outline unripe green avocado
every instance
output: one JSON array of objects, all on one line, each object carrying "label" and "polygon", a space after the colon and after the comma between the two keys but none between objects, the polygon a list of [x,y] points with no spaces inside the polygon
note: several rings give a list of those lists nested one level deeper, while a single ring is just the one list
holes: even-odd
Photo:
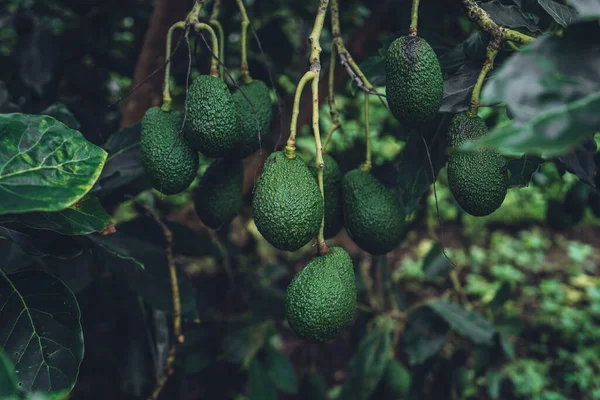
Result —
[{"label": "unripe green avocado", "polygon": [[398,199],[392,191],[388,189],[374,177],[368,173],[359,169],[355,169],[348,172],[343,179],[343,210],[345,227],[350,237],[359,247],[373,255],[379,255],[387,253],[399,244],[402,238],[405,219],[404,211]]},{"label": "unripe green avocado", "polygon": [[[501,206],[507,193],[508,183],[508,173],[505,169],[507,161],[501,154],[494,150],[482,148],[472,152],[456,152],[450,155],[447,166],[448,183],[454,197],[464,211],[474,216],[483,216],[491,214]],[[475,140],[487,134],[488,130],[483,120],[478,116],[471,118],[464,112],[455,115],[451,121],[448,133],[452,146],[458,147],[468,140]]]},{"label": "unripe green avocado", "polygon": [[412,382],[412,378],[410,372],[399,362],[395,359],[391,359],[388,363],[386,370],[382,379],[386,389],[388,391],[396,397],[408,395]]},{"label": "unripe green avocado", "polygon": [[269,88],[262,80],[254,80],[249,84],[241,87],[248,100],[244,96],[240,90],[235,91],[233,96],[239,116],[241,125],[241,132],[240,139],[229,156],[231,158],[244,158],[258,150],[270,133],[272,117],[272,105]]},{"label": "unripe green avocado", "polygon": [[332,247],[327,254],[317,257],[311,261],[296,274],[288,287],[286,292],[285,305],[286,318],[297,336],[315,342],[325,342],[334,338],[347,326],[353,321],[356,305],[356,291],[354,270],[352,260],[346,251],[339,247]]},{"label": "unripe green avocado", "polygon": [[[343,225],[342,191],[342,174],[338,164],[333,157],[327,154],[323,154],[323,160],[324,164],[323,169],[324,201],[324,238],[328,239],[334,236],[339,232]],[[314,156],[308,163],[308,166],[316,180],[317,178],[317,169]]]},{"label": "unripe green avocado", "polygon": [[271,154],[265,161],[263,171],[256,185],[253,201],[253,214],[255,223],[258,230],[269,243],[280,250],[295,251],[309,242],[318,232],[323,216],[323,198],[316,182],[304,161],[298,155],[293,159],[288,159],[281,150]]},{"label": "unripe green avocado", "polygon": [[153,107],[148,109],[141,121],[142,129],[140,143],[142,165],[154,188],[167,195],[179,193],[188,188],[196,176],[199,165],[198,154],[189,144],[183,135],[179,135],[179,130],[182,122],[178,114],[161,111],[161,107]]},{"label": "unripe green avocado", "polygon": [[188,111],[185,128],[185,133],[189,143],[206,156],[212,158],[226,157],[235,147],[241,136],[241,124],[233,98],[225,82],[218,78],[208,75],[199,75],[189,87],[188,102]]},{"label": "unripe green avocado", "polygon": [[439,62],[434,51],[425,39],[415,36],[402,36],[393,41],[387,51],[385,60],[386,82],[386,94],[390,110],[399,122],[410,127],[415,127],[434,118],[442,103],[443,97],[443,78]]},{"label": "unripe green avocado", "polygon": [[199,187],[195,190],[194,203],[196,212],[203,223],[212,229],[216,229],[229,224],[241,208],[243,197],[243,166],[240,160],[217,159],[211,163],[202,177],[199,182]]}]

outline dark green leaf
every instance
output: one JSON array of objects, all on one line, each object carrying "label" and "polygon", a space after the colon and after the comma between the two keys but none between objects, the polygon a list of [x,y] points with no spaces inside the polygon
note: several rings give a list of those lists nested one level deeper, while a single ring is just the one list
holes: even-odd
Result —
[{"label": "dark green leaf", "polygon": [[349,365],[346,379],[341,390],[340,399],[351,400],[367,400],[377,386],[385,371],[390,355],[391,346],[390,327],[386,325],[382,326],[375,326],[362,340],[356,353],[353,357]]},{"label": "dark green leaf", "polygon": [[[140,217],[116,226],[116,233],[104,236],[95,234],[87,236],[106,251],[98,254],[116,277],[126,282],[132,290],[139,295],[153,307],[171,313],[173,309],[170,274],[166,254],[166,241],[161,227],[150,217]],[[181,266],[176,265],[176,271],[179,285],[182,313],[185,318],[193,320],[197,317],[197,311],[193,287],[188,277],[182,270]]]},{"label": "dark green leaf", "polygon": [[451,265],[450,261],[446,258],[442,252],[442,247],[440,243],[436,243],[431,249],[428,253],[423,260],[422,267],[426,277],[429,279],[434,279],[446,276],[451,269]]},{"label": "dark green leaf", "polygon": [[456,304],[448,302],[444,300],[439,300],[428,304],[428,307],[437,313],[441,318],[445,320],[454,331],[478,344],[491,344],[496,330],[493,324],[480,314],[474,311],[466,309]]},{"label": "dark green leaf", "polygon": [[268,345],[266,353],[267,355],[266,364],[268,375],[278,389],[286,393],[295,394],[298,390],[297,376],[293,367],[289,360],[280,352]]},{"label": "dark green leaf", "polygon": [[[407,216],[411,215],[418,205],[422,196],[433,182],[439,171],[445,163],[446,159],[446,150],[448,145],[446,137],[446,133],[451,116],[448,114],[440,114],[427,128],[433,127],[433,133],[427,136],[424,130],[425,140],[418,134],[411,135],[405,147],[400,155],[398,182],[399,194]],[[435,176],[432,178],[432,166]],[[425,145],[425,141],[428,146],[428,152]]]},{"label": "dark green leaf", "polygon": [[577,21],[578,17],[577,11],[572,8],[559,3],[553,0],[537,0],[539,5],[559,24],[564,27],[571,25]]},{"label": "dark green leaf", "polygon": [[530,15],[526,15],[520,8],[513,5],[506,5],[497,0],[493,0],[480,3],[480,5],[490,16],[495,23],[504,27],[513,28],[519,28],[524,27],[528,29],[532,32],[539,32],[540,29]]},{"label": "dark green leaf", "polygon": [[[453,74],[449,78],[444,81],[444,91],[443,100],[440,112],[456,113],[464,111],[468,109],[471,99],[472,91],[482,67],[482,63],[478,61],[464,64]],[[491,75],[487,75],[486,80],[490,79]]]},{"label": "dark green leaf", "polygon": [[[104,147],[108,154],[107,160],[100,176],[94,187],[92,188],[91,193],[102,198],[117,190],[124,189],[136,179],[144,176],[144,171],[141,162],[140,144],[141,130],[141,124],[138,123],[124,128],[110,136]],[[145,188],[150,188],[149,180],[144,187]]]},{"label": "dark green leaf", "polygon": [[509,161],[506,168],[509,172],[509,176],[508,187],[515,187],[520,188],[529,186],[533,175],[545,161],[543,158],[536,156],[530,156],[526,155],[517,159],[513,159]]},{"label": "dark green leaf", "polygon": [[34,211],[59,211],[75,203],[89,191],[100,174],[107,155],[102,149],[90,143],[78,132],[69,128],[52,117],[15,113],[0,115],[0,143],[3,150],[0,154],[0,214],[29,212]]},{"label": "dark green leaf", "polygon": [[329,400],[328,393],[328,386],[326,381],[322,375],[317,372],[312,372],[308,371],[303,377],[300,386],[298,398],[300,399],[323,400]]},{"label": "dark green leaf", "polygon": [[448,331],[448,325],[428,307],[419,307],[409,315],[406,328],[403,337],[405,345],[405,350],[408,355],[410,365],[421,364],[439,353],[442,349],[445,342]]},{"label": "dark green leaf", "polygon": [[40,212],[19,214],[15,217],[22,223],[31,228],[49,230],[66,235],[87,235],[96,232],[101,232],[105,230],[111,218],[106,212],[97,198],[93,197],[87,197],[67,208],[57,212]]},{"label": "dark green leaf", "polygon": [[248,322],[244,324],[238,324],[232,323],[228,326],[227,333],[222,341],[223,357],[227,360],[234,363],[245,363],[263,347],[265,336],[265,324]]},{"label": "dark green leaf", "polygon": [[259,360],[255,358],[250,362],[248,374],[248,396],[249,400],[277,400],[277,392],[273,382],[270,379],[266,369]]},{"label": "dark green leaf", "polygon": [[[600,43],[592,38],[600,36],[600,27],[591,23],[572,25],[563,37],[547,36],[540,38],[510,58],[505,63],[484,88],[482,96],[486,103],[505,102],[513,117],[513,123],[496,129],[480,140],[465,147],[473,148],[481,144],[496,148],[506,154],[564,154],[566,150],[578,144],[600,129],[600,115],[597,111],[600,106]],[[575,64],[572,60],[581,60]]]},{"label": "dark green leaf", "polygon": [[41,271],[27,271],[9,275],[0,270],[0,302],[3,306],[0,312],[0,343],[4,343],[4,348],[13,363],[21,389],[27,392],[34,391],[55,391],[72,389],[76,381],[84,349],[79,306],[73,293],[58,279]]},{"label": "dark green leaf", "polygon": [[569,3],[577,10],[581,18],[596,18],[600,17],[600,3],[596,0],[568,0],[568,4]]},{"label": "dark green leaf", "polygon": [[593,186],[594,184],[594,179],[598,170],[598,168],[594,160],[594,158],[597,153],[597,146],[595,141],[593,138],[589,138],[566,155],[557,158],[564,166],[567,171],[576,175],[581,181]]},{"label": "dark green leaf", "polygon": [[0,239],[8,240],[14,243],[24,252],[32,256],[52,256],[62,258],[71,258],[81,254],[81,248],[72,238],[49,231],[45,231],[29,228],[20,223],[13,217],[0,217]]},{"label": "dark green leaf", "polygon": [[17,378],[14,370],[14,366],[8,356],[0,346],[0,398],[3,399],[10,396],[16,395],[19,391]]},{"label": "dark green leaf", "polygon": [[80,123],[75,117],[68,109],[65,104],[61,103],[55,103],[39,113],[42,115],[47,115],[53,117],[64,124],[68,127],[74,130],[80,130]]},{"label": "dark green leaf", "polygon": [[502,380],[502,374],[498,370],[494,369],[489,369],[487,373],[488,395],[493,399],[500,399],[500,392]]}]

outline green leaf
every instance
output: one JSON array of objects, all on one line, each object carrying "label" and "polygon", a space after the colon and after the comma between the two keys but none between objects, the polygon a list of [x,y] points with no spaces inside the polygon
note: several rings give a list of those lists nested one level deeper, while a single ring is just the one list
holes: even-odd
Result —
[{"label": "green leaf", "polygon": [[438,278],[443,277],[449,272],[451,268],[451,264],[449,260],[443,255],[442,251],[442,247],[440,243],[436,243],[431,249],[428,253],[423,260],[422,267],[426,277],[429,279],[434,279]]},{"label": "green leaf", "polygon": [[14,216],[8,217],[0,217],[0,239],[8,240],[14,243],[24,252],[32,256],[50,256],[62,258],[72,258],[81,254],[81,248],[72,238],[53,232],[34,229],[25,226],[16,220]]},{"label": "green leaf", "polygon": [[539,32],[540,29],[531,16],[526,14],[518,7],[514,5],[506,5],[497,0],[493,0],[480,3],[480,5],[490,16],[495,23],[501,26],[511,28],[519,28],[524,27],[528,29],[532,32]]},{"label": "green leaf", "polygon": [[2,148],[0,155],[0,214],[40,211],[59,211],[75,203],[89,191],[100,174],[107,155],[105,151],[89,142],[77,131],[71,129],[52,117],[17,113],[0,115],[0,144]]},{"label": "green leaf", "polygon": [[537,0],[538,4],[559,24],[564,27],[568,26],[572,24],[577,21],[578,17],[577,11],[572,8],[559,3],[553,0]]},{"label": "green leaf", "polygon": [[66,285],[56,278],[42,271],[27,271],[8,275],[0,269],[0,304],[4,304],[0,312],[0,343],[4,343],[4,348],[14,365],[19,385],[24,392],[69,390],[74,387],[83,356],[84,346],[79,307],[75,297]]},{"label": "green leaf", "polygon": [[15,395],[19,392],[17,379],[16,375],[14,371],[14,366],[6,354],[0,346],[0,398],[5,399],[3,398]]},{"label": "green leaf", "polygon": [[68,109],[65,104],[59,102],[51,105],[44,110],[39,113],[42,115],[47,115],[53,117],[57,120],[61,122],[70,128],[76,130],[80,130],[80,123]]},{"label": "green leaf", "polygon": [[493,399],[500,399],[500,392],[502,380],[502,374],[496,369],[489,369],[486,376],[488,387],[488,392],[489,396]]},{"label": "green leaf", "polygon": [[17,219],[26,226],[36,229],[50,230],[65,235],[87,235],[96,232],[101,232],[105,230],[109,223],[111,218],[102,206],[99,200],[94,197],[87,197],[67,208],[57,212],[42,212],[18,214]]},{"label": "green leaf", "polygon": [[325,400],[329,400],[328,391],[328,387],[327,383],[325,379],[322,375],[315,371],[308,371],[303,377],[300,385],[298,399]]},{"label": "green leaf", "polygon": [[521,188],[529,186],[533,174],[538,171],[540,167],[545,161],[543,158],[535,156],[530,156],[526,155],[517,159],[513,159],[509,161],[506,167],[509,172],[509,176],[508,187],[510,188],[514,187]]},{"label": "green leaf", "polygon": [[277,400],[277,392],[275,387],[268,374],[266,369],[258,359],[254,358],[250,363],[249,367],[248,386],[248,396],[249,400]]},{"label": "green leaf", "polygon": [[298,385],[296,373],[290,361],[280,352],[270,346],[268,346],[266,351],[267,357],[266,361],[268,374],[277,388],[285,393],[296,394],[298,391]]},{"label": "green leaf", "polygon": [[[597,111],[600,106],[600,42],[591,39],[600,36],[600,28],[597,24],[581,23],[570,27],[563,37],[547,36],[538,39],[507,60],[482,91],[482,98],[486,104],[504,102],[509,110],[513,120],[511,124],[494,129],[488,135],[477,141],[465,143],[465,149],[473,149],[481,145],[495,148],[505,154],[513,155],[532,154],[560,155],[600,130],[600,115]],[[583,60],[576,63],[572,60]]]},{"label": "green leaf", "polygon": [[600,3],[596,0],[567,0],[579,13],[582,18],[591,19],[600,17]]},{"label": "green leaf", "polygon": [[421,364],[438,354],[442,349],[447,337],[448,329],[448,325],[440,317],[427,307],[422,306],[410,313],[407,321],[407,325],[403,337],[405,345],[405,350],[409,358],[410,365]]},{"label": "green leaf", "polygon": [[448,302],[444,300],[439,300],[428,304],[428,306],[450,325],[451,329],[463,336],[471,340],[477,344],[491,344],[496,330],[492,323],[480,314],[474,311],[468,310],[456,304]]},{"label": "green leaf", "polygon": [[365,336],[360,343],[357,352],[353,357],[348,368],[346,379],[341,390],[340,399],[349,400],[367,400],[376,388],[386,369],[390,354],[391,347],[390,326],[375,326],[372,331]]}]

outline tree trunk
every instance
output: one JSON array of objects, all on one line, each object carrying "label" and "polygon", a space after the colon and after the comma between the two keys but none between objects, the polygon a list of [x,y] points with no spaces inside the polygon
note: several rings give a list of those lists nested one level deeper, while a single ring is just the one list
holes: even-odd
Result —
[{"label": "tree trunk", "polygon": [[[173,23],[184,19],[187,11],[191,8],[190,1],[186,0],[157,0],[136,66],[131,87],[135,87],[142,82],[158,68],[163,66],[166,57],[165,52],[166,38],[168,30]],[[162,96],[162,85],[164,78],[164,69],[162,69],[135,90],[127,99],[127,103],[121,119],[121,128],[139,122],[148,108],[161,104]],[[178,36],[174,35],[175,44]]]}]

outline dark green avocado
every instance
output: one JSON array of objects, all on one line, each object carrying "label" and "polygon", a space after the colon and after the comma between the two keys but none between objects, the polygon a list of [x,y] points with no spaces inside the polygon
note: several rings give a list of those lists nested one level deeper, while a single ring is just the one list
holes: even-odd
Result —
[{"label": "dark green avocado", "polygon": [[370,174],[359,169],[355,169],[348,172],[343,179],[343,210],[345,227],[350,237],[359,247],[373,255],[379,255],[387,253],[396,247],[400,242],[403,235],[405,219],[404,211],[398,199],[391,190],[387,188]]},{"label": "dark green avocado", "polygon": [[439,62],[434,51],[425,39],[417,36],[402,36],[395,40],[388,48],[385,61],[386,81],[386,95],[390,110],[399,122],[410,127],[416,127],[434,118],[442,104],[443,96],[443,78]]},{"label": "dark green avocado", "polygon": [[198,187],[195,191],[194,202],[196,212],[203,223],[212,229],[216,229],[229,224],[239,211],[242,205],[243,197],[243,166],[240,160],[217,159],[211,163],[200,180]]},{"label": "dark green avocado", "polygon": [[151,107],[145,114],[141,121],[142,130],[140,142],[141,158],[142,165],[154,188],[166,195],[179,193],[188,188],[196,176],[199,165],[198,154],[188,143],[184,136],[178,134],[182,122],[178,114],[161,111],[161,107]]},{"label": "dark green avocado", "polygon": [[189,87],[188,104],[188,111],[185,128],[185,134],[190,144],[207,157],[212,158],[220,158],[225,157],[234,150],[241,137],[241,125],[235,103],[227,85],[221,79],[208,75],[199,75]]},{"label": "dark green avocado", "polygon": [[304,161],[298,156],[293,159],[288,159],[281,150],[271,154],[265,161],[263,171],[256,185],[253,201],[253,214],[255,223],[258,230],[269,243],[280,250],[294,251],[305,245],[318,233],[323,217],[323,197],[313,176]]}]

